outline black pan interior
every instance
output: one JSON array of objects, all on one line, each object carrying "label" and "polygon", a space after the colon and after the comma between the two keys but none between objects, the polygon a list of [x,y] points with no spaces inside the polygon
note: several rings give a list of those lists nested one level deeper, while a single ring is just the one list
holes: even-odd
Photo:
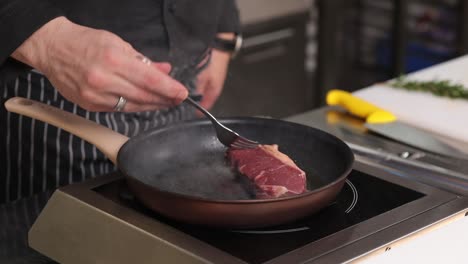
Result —
[{"label": "black pan interior", "polygon": [[[240,175],[231,169],[225,158],[226,148],[217,139],[213,128],[210,122],[206,120],[199,120],[154,130],[130,139],[119,152],[118,161],[120,169],[129,176],[149,185],[168,192],[213,200],[245,200],[254,199],[253,186]],[[345,143],[335,137],[320,130],[288,122],[278,120],[258,118],[242,118],[238,119],[225,119],[221,122],[244,136],[258,141],[263,144],[278,144],[280,151],[288,155],[307,174],[307,190],[314,190],[331,183],[349,172],[353,159],[352,153]]]}]

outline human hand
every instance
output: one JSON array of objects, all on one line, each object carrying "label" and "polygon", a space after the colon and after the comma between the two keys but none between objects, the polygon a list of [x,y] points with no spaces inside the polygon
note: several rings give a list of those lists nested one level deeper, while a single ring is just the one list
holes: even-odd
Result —
[{"label": "human hand", "polygon": [[12,54],[14,58],[26,63],[44,73],[56,89],[67,99],[90,111],[112,111],[121,95],[128,101],[122,111],[131,112],[155,110],[172,106],[181,103],[188,95],[187,89],[181,84],[168,75],[172,66],[168,63],[144,63],[136,57],[141,56],[132,46],[113,33],[82,26],[72,23],[64,17],[59,17],[49,22],[34,33]]},{"label": "human hand", "polygon": [[207,109],[210,109],[214,104],[222,91],[228,68],[230,58],[230,54],[226,52],[220,51],[214,49],[212,51],[210,63],[197,77],[197,93],[203,95],[203,99],[199,104]]}]

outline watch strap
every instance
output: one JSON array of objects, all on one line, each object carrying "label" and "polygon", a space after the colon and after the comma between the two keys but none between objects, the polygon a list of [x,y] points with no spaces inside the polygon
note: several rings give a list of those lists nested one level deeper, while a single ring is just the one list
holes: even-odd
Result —
[{"label": "watch strap", "polygon": [[218,37],[215,38],[213,44],[213,48],[224,51],[229,52],[233,55],[230,56],[235,56],[239,51],[242,45],[242,38],[240,35],[236,35],[234,39],[230,40],[218,38]]}]

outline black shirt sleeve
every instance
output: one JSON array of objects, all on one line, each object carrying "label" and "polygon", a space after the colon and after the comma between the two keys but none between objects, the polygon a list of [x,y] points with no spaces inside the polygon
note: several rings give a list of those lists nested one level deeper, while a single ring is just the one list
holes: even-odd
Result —
[{"label": "black shirt sleeve", "polygon": [[46,0],[2,0],[0,3],[0,34],[2,41],[0,41],[0,65],[2,65],[13,52],[31,35],[38,29],[49,21],[57,17],[62,15],[62,11]]},{"label": "black shirt sleeve", "polygon": [[239,11],[235,0],[224,0],[223,10],[222,10],[220,18],[220,22],[218,26],[218,32],[229,32],[240,33],[241,29],[240,30]]}]

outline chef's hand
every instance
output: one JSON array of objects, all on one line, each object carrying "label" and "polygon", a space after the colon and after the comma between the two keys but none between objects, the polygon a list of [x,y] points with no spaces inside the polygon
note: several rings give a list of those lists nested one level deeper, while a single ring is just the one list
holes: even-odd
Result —
[{"label": "chef's hand", "polygon": [[213,49],[211,56],[210,64],[198,75],[197,80],[197,93],[203,95],[203,98],[200,104],[207,109],[210,109],[214,104],[222,91],[228,68],[230,58],[230,54],[226,52],[220,51]]},{"label": "chef's hand", "polygon": [[107,31],[94,29],[78,25],[71,22],[64,17],[59,17],[50,21],[28,38],[11,56],[37,69],[46,75],[56,89],[67,99],[90,111],[112,111],[121,95],[128,101],[122,111],[130,112],[154,110],[169,107],[181,103],[188,95],[187,89],[181,84],[169,76],[171,66],[167,63],[143,63],[140,54],[129,44],[114,34]]}]

